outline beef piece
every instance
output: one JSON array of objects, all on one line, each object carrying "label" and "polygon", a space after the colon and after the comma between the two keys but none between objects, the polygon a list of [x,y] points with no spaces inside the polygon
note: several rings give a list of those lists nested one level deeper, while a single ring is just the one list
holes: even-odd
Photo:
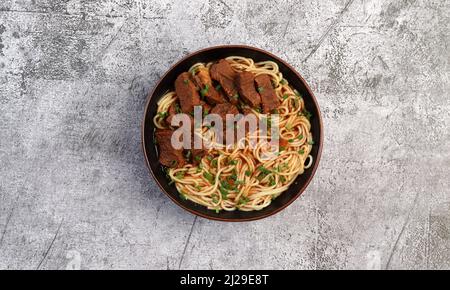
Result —
[{"label": "beef piece", "polygon": [[257,91],[256,92],[254,81],[255,77],[253,73],[245,71],[243,72],[238,73],[236,80],[237,85],[240,96],[244,99],[244,101],[252,107],[254,108],[260,105],[261,101],[261,98]]},{"label": "beef piece", "polygon": [[183,157],[183,150],[181,149],[178,150],[173,148],[171,144],[171,139],[173,130],[156,130],[155,135],[157,142],[159,146],[159,162],[163,165],[169,167],[180,167],[184,165],[185,161]]},{"label": "beef piece", "polygon": [[213,114],[218,114],[223,120],[225,124],[227,114],[231,114],[234,115],[239,114],[237,107],[232,104],[228,103],[222,103],[224,104],[219,104],[214,107],[211,111],[210,113]]},{"label": "beef piece", "polygon": [[206,101],[211,104],[217,104],[226,102],[226,101],[221,94],[219,94],[215,87],[214,87],[210,76],[208,71],[205,69],[199,69],[198,73],[194,76],[197,85],[200,89],[200,94],[205,97]]},{"label": "beef piece", "polygon": [[264,113],[269,113],[273,110],[279,107],[280,103],[276,94],[275,90],[273,89],[270,77],[266,74],[261,74],[263,75],[259,75],[255,78],[256,84],[257,82],[258,92],[260,93],[262,104],[262,108]]},{"label": "beef piece", "polygon": [[200,97],[196,86],[190,77],[190,73],[184,72],[178,76],[175,82],[175,88],[176,94],[180,102],[182,112],[188,114],[193,112],[195,106],[200,104]]},{"label": "beef piece", "polygon": [[234,82],[237,74],[233,69],[228,61],[222,59],[217,63],[212,65],[210,69],[211,78],[219,82],[222,88],[227,96],[229,100],[232,104],[237,104],[238,100],[237,89]]}]

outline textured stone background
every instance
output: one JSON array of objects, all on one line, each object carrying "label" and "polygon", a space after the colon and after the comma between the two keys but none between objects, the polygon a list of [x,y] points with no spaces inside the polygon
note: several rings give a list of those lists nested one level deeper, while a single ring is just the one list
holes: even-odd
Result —
[{"label": "textured stone background", "polygon": [[[188,268],[236,269],[251,268],[278,269],[367,268],[450,268],[450,150],[449,1],[340,0],[332,1],[200,1],[64,0],[1,0],[0,5],[0,269],[129,268],[169,269]],[[257,222],[230,224],[196,218],[180,209],[161,193],[147,172],[140,147],[140,125],[146,94],[169,66],[188,53],[207,46],[230,43],[253,45],[271,51],[288,61],[304,75],[319,100],[326,130],[323,157],[315,178],[302,197],[280,214]]]}]

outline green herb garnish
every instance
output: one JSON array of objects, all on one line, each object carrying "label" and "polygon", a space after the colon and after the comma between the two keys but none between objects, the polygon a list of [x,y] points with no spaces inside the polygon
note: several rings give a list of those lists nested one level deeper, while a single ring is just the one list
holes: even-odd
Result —
[{"label": "green herb garnish", "polygon": [[248,197],[241,196],[238,202],[238,205],[244,205],[249,202],[249,201]]},{"label": "green herb garnish", "polygon": [[207,83],[204,88],[200,91],[200,93],[202,97],[206,96],[209,90],[209,86]]},{"label": "green herb garnish", "polygon": [[189,82],[189,79],[186,79],[183,81],[186,86]]},{"label": "green herb garnish", "polygon": [[220,84],[216,86],[215,89],[218,91],[222,88]]},{"label": "green herb garnish", "polygon": [[182,113],[182,111],[179,104],[177,102],[175,105],[175,109],[176,113]]},{"label": "green herb garnish", "polygon": [[184,192],[180,191],[180,196],[182,199],[187,200],[188,198],[186,194]]},{"label": "green herb garnish", "polygon": [[219,190],[220,192],[223,200],[227,200],[228,199],[227,194],[228,196],[228,191],[224,188],[221,186],[220,185]]},{"label": "green herb garnish", "polygon": [[264,88],[263,87],[259,87],[257,88],[258,92],[262,93],[264,90]]},{"label": "green herb garnish", "polygon": [[203,177],[206,179],[212,184],[214,183],[214,176],[210,173],[205,171],[203,174]]},{"label": "green herb garnish", "polygon": [[168,116],[168,112],[158,112],[158,116],[162,118],[164,118]]},{"label": "green herb garnish", "polygon": [[174,176],[178,179],[183,179],[185,175],[185,172],[183,171],[181,171],[179,172]]},{"label": "green herb garnish", "polygon": [[245,173],[246,176],[250,177],[251,175],[251,171],[250,170],[246,170]]},{"label": "green herb garnish", "polygon": [[262,173],[266,175],[271,173],[272,172],[263,166],[259,166],[257,169],[262,172]]},{"label": "green herb garnish", "polygon": [[311,120],[309,119],[313,116],[312,115],[309,111],[305,110],[302,111],[304,112],[302,112],[305,117],[309,120]]},{"label": "green herb garnish", "polygon": [[274,177],[272,177],[274,176],[270,177],[269,182],[269,186],[274,186],[276,184],[275,181]]}]

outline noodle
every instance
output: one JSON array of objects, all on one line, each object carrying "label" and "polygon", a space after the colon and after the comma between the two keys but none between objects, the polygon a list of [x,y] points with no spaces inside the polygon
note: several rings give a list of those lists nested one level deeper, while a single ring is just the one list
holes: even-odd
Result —
[{"label": "noodle", "polygon": [[[251,148],[248,144],[251,139],[257,137],[247,134],[244,148],[229,148],[223,147],[209,149],[208,153],[201,158],[198,166],[187,164],[180,168],[168,168],[167,172],[182,197],[216,211],[222,210],[231,211],[238,209],[242,211],[259,210],[271,204],[272,199],[276,198],[292,184],[297,176],[301,174],[313,164],[313,158],[310,154],[313,142],[309,117],[304,105],[304,101],[297,91],[290,87],[275,62],[267,61],[255,63],[252,59],[239,56],[232,56],[225,58],[236,71],[249,71],[257,75],[266,74],[271,77],[275,91],[281,103],[278,109],[279,119],[278,124],[281,143],[277,158],[267,159],[263,158],[264,154],[270,151],[264,142],[259,143],[255,148]],[[169,91],[158,102],[157,113],[153,120],[156,128],[163,129],[168,128],[164,121],[165,115],[172,103],[176,101],[177,97],[174,91]],[[194,75],[198,68],[210,69],[212,63],[197,63],[188,70]],[[259,118],[264,117],[261,113],[251,107],[252,112]],[[203,133],[208,133],[207,128],[202,128]]]}]

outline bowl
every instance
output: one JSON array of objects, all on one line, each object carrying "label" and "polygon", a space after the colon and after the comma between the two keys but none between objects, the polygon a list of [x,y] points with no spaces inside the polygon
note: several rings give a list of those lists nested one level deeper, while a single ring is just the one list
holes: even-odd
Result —
[{"label": "bowl", "polygon": [[[316,99],[311,90],[303,78],[294,68],[284,61],[271,53],[258,48],[241,45],[221,45],[207,48],[191,53],[172,66],[162,77],[148,96],[144,112],[142,124],[142,145],[145,161],[151,174],[162,191],[175,203],[190,213],[207,219],[230,222],[237,222],[257,220],[270,216],[281,211],[297,199],[303,193],[314,176],[320,160],[323,143],[323,125],[319,107]],[[194,63],[212,61],[227,57],[233,55],[249,57],[256,62],[270,60],[277,63],[280,71],[292,87],[297,89],[303,97],[306,109],[312,113],[311,122],[311,130],[315,143],[310,154],[313,156],[314,161],[311,167],[305,170],[303,174],[299,175],[291,186],[279,196],[267,207],[257,211],[222,211],[218,213],[203,206],[181,198],[174,184],[170,185],[162,166],[158,163],[158,155],[154,140],[155,127],[152,120],[157,111],[157,101],[168,91],[173,89],[175,80],[180,73],[187,71]]]}]

